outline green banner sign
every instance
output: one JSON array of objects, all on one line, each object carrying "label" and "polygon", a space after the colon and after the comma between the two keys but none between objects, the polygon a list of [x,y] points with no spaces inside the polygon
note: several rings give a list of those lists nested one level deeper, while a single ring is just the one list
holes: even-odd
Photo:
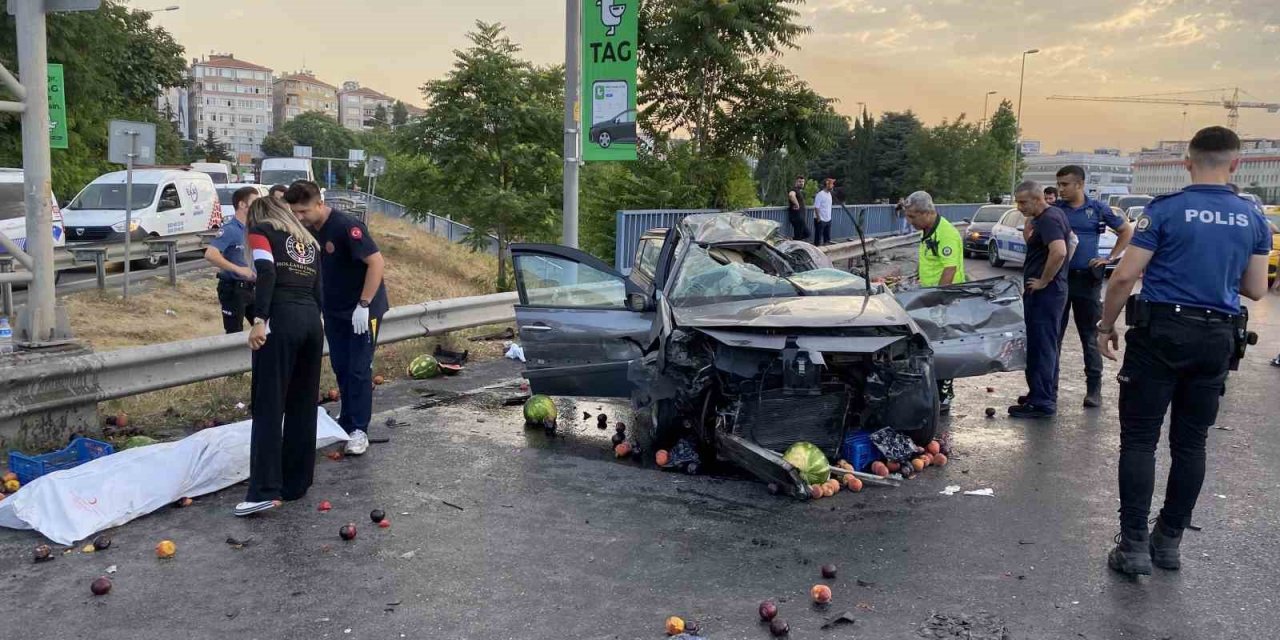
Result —
[{"label": "green banner sign", "polygon": [[48,93],[50,128],[50,149],[68,149],[68,131],[66,119],[65,85],[63,64],[49,63],[48,68]]},{"label": "green banner sign", "polygon": [[637,135],[636,120],[637,32],[639,0],[585,0],[583,4],[581,120],[583,132],[582,147],[584,161],[635,160]]}]

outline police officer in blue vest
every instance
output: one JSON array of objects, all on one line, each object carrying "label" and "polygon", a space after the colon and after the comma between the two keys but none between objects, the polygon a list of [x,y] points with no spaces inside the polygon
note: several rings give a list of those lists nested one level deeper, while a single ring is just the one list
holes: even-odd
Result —
[{"label": "police officer in blue vest", "polygon": [[[1107,561],[1112,570],[1132,576],[1151,574],[1153,565],[1170,571],[1180,568],[1179,546],[1197,500],[1205,473],[1205,445],[1209,428],[1215,423],[1228,372],[1240,358],[1248,339],[1247,312],[1240,305],[1240,295],[1259,301],[1267,292],[1267,264],[1271,241],[1266,219],[1249,202],[1232,193],[1226,184],[1239,164],[1240,139],[1232,130],[1216,126],[1200,130],[1190,142],[1186,162],[1192,184],[1179,192],[1152,200],[1138,220],[1132,243],[1112,277],[1098,329],[1098,344],[1103,356],[1113,360],[1120,341],[1114,325],[1122,309],[1126,310],[1126,351],[1118,379],[1121,452],[1119,461],[1120,531]],[[1164,417],[1172,404],[1168,439],[1172,458],[1163,507],[1149,533],[1148,520],[1155,480],[1155,451]],[[1140,294],[1131,300],[1129,295],[1140,276],[1144,280]]]},{"label": "police officer in blue vest", "polygon": [[1086,394],[1082,404],[1086,407],[1100,407],[1103,364],[1097,345],[1096,326],[1101,316],[1101,292],[1108,260],[1099,257],[1099,244],[1108,227],[1116,232],[1117,239],[1109,256],[1116,260],[1129,245],[1133,231],[1127,219],[1118,215],[1106,204],[1087,197],[1085,190],[1086,173],[1082,167],[1068,164],[1056,172],[1056,183],[1060,194],[1055,205],[1064,212],[1079,243],[1069,262],[1067,273],[1068,301],[1061,320],[1061,336],[1065,338],[1069,316],[1073,316],[1081,342],[1085,366]]}]

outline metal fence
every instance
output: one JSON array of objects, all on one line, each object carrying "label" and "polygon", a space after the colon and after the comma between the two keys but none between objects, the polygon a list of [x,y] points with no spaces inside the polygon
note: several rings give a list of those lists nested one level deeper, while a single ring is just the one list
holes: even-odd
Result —
[{"label": "metal fence", "polygon": [[[333,189],[327,189],[325,196],[330,205],[342,207],[361,206],[366,214],[374,213],[394,218],[406,218],[423,230],[456,243],[462,243],[473,230],[472,227],[429,213],[411,212],[405,205],[361,192]],[[498,244],[497,237],[490,235],[486,252],[496,255]]]},{"label": "metal fence", "polygon": [[[635,249],[642,234],[651,229],[675,225],[686,216],[701,213],[716,213],[714,209],[667,209],[663,210],[624,210],[617,213],[615,233],[615,267],[624,272],[632,267]],[[844,207],[855,216],[864,209],[866,215],[864,232],[869,236],[881,236],[906,231],[894,214],[894,205],[878,204],[851,204]],[[787,220],[786,207],[745,208],[742,212],[753,217],[772,220],[779,223],[783,234],[789,237],[793,236],[792,228]],[[836,206],[833,211],[831,235],[833,243],[856,237],[855,225],[840,207]],[[969,217],[985,203],[937,205],[938,212],[953,223]],[[815,216],[814,209],[810,206],[806,212],[810,220]]]}]

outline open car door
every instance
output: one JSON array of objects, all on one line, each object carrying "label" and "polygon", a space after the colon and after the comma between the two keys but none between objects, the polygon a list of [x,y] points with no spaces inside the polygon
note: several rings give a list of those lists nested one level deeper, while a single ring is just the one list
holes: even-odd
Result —
[{"label": "open car door", "polygon": [[654,316],[651,298],[635,284],[597,258],[576,249],[550,244],[512,244],[510,248],[513,259],[519,301],[515,308],[517,330],[526,358],[526,375],[535,394],[601,397],[630,397],[632,384],[627,380],[628,363],[642,355],[642,347],[648,340]]},{"label": "open car door", "polygon": [[945,379],[978,376],[994,372],[1022,370],[1026,365],[1026,332],[1020,279],[1012,275],[954,285],[900,292],[894,296],[926,335],[934,352],[934,366],[937,379]]}]

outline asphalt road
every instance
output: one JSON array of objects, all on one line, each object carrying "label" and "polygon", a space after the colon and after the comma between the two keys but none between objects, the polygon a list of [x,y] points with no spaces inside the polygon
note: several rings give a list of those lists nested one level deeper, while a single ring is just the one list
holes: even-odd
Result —
[{"label": "asphalt road", "polygon": [[[1262,340],[1233,377],[1209,449],[1210,469],[1194,522],[1203,529],[1186,533],[1183,570],[1131,582],[1108,571],[1104,559],[1117,525],[1115,363],[1108,363],[1104,409],[1082,410],[1083,383],[1078,342],[1067,337],[1060,416],[1050,422],[1014,422],[1001,415],[1024,388],[1019,373],[959,381],[951,428],[955,450],[952,463],[894,489],[872,488],[806,504],[769,496],[762,485],[727,468],[695,478],[616,461],[594,415],[627,420],[627,410],[597,400],[563,400],[562,438],[523,429],[519,408],[501,406],[514,387],[456,395],[517,378],[518,367],[506,361],[471,367],[456,379],[388,384],[377,391],[378,424],[391,417],[406,424],[381,430],[393,439],[360,458],[317,461],[316,483],[305,500],[244,521],[230,516],[243,486],[200,498],[187,509],[166,509],[116,529],[111,549],[90,555],[76,551],[39,566],[29,559],[37,534],[0,530],[0,614],[7,638],[295,638],[658,639],[669,614],[699,621],[708,639],[767,639],[754,613],[760,600],[776,599],[796,638],[1234,639],[1275,637],[1280,550],[1280,476],[1274,431],[1279,373],[1266,362],[1280,347],[1280,297],[1252,309]],[[821,611],[808,604],[808,588],[821,581],[833,586],[834,602]],[[88,584],[111,564],[117,566],[111,595],[92,597]],[[994,498],[939,494],[949,484],[994,490]],[[177,542],[177,558],[159,562],[151,548],[164,537]],[[373,507],[387,510],[393,523],[389,530],[370,526],[367,514]],[[823,618],[848,611],[857,623],[822,631]],[[360,528],[356,541],[341,542],[336,530],[350,520]],[[436,406],[413,409],[421,390],[434,390]],[[838,578],[821,580],[819,565],[838,564]],[[253,539],[241,550],[225,544],[227,536]],[[971,278],[994,273],[971,260]],[[332,500],[333,512],[317,513],[319,500]],[[983,417],[985,406],[1000,410],[995,420]],[[1160,452],[1160,473],[1167,471],[1167,452]]]}]

